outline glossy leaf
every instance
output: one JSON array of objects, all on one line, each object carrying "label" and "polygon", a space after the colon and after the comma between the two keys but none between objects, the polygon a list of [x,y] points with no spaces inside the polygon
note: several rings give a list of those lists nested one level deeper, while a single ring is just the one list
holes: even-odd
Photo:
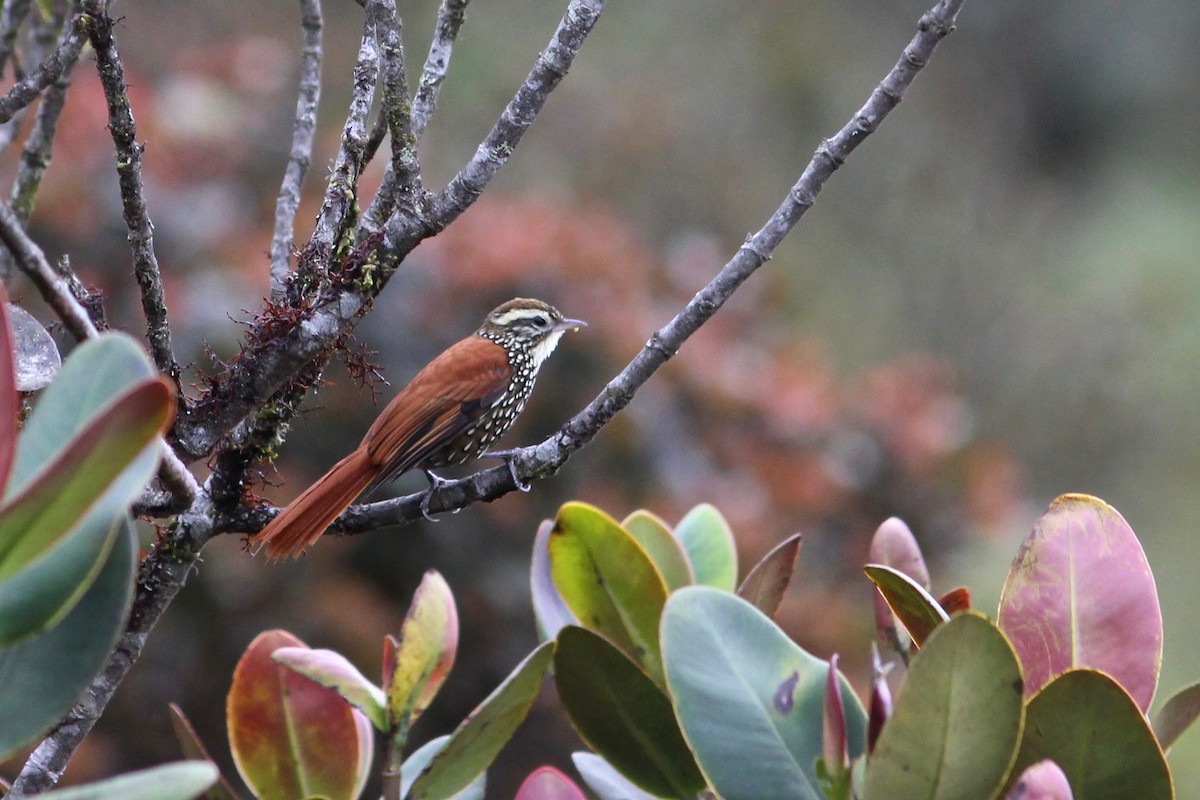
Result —
[{"label": "glossy leaf", "polygon": [[[414,780],[426,769],[433,758],[444,749],[450,738],[448,734],[431,740],[410,754],[403,764],[401,770],[401,798],[407,798]],[[465,788],[451,796],[448,800],[484,800],[486,785],[486,773],[481,773],[474,781]]]},{"label": "glossy leaf", "polygon": [[[877,529],[869,546],[867,562],[892,568],[906,575],[922,588],[928,590],[930,586],[929,573],[916,539],[907,525],[900,518],[893,517],[884,521]],[[877,633],[880,641],[906,657],[910,648],[910,640],[905,630],[897,625],[897,620],[890,607],[880,592],[876,591],[872,595]]]},{"label": "glossy leaf", "polygon": [[360,711],[381,731],[387,731],[385,705],[386,699],[382,690],[373,684],[352,664],[341,654],[325,649],[312,649],[305,647],[279,647],[271,655],[271,659],[326,688],[332,689],[349,704]]},{"label": "glossy leaf", "polygon": [[708,504],[701,504],[690,510],[677,525],[674,532],[688,557],[697,584],[710,586],[733,593],[736,586],[738,567],[736,548],[732,532],[727,522],[716,508]]},{"label": "glossy leaf", "polygon": [[948,621],[949,617],[928,592],[911,578],[898,570],[881,565],[869,564],[864,567],[864,571],[874,584],[879,594],[884,598],[890,610],[902,624],[918,649],[937,627]]},{"label": "glossy leaf", "polygon": [[968,611],[937,630],[914,660],[889,722],[885,725],[867,766],[863,800],[957,800],[963,798],[994,799],[1002,789],[1020,739],[1022,727],[1022,682],[1015,653],[1000,631],[983,616]]},{"label": "glossy leaf", "polygon": [[136,563],[136,537],[131,520],[124,516],[118,524],[118,535],[103,567],[84,595],[55,627],[0,651],[0,730],[0,760],[47,730],[71,708],[107,660],[124,628],[131,604]]},{"label": "glossy leaf", "polygon": [[[768,617],[745,601],[729,593],[708,587],[689,587],[672,594],[663,616],[664,663],[671,697],[684,735],[711,787],[726,800],[820,799],[813,766],[822,749],[822,713],[828,664],[797,647]],[[841,684],[851,758],[862,754],[866,713],[843,677]]]},{"label": "glossy leaf", "polygon": [[1053,761],[1043,760],[1030,766],[1021,774],[1013,788],[1006,797],[1006,800],[1073,800],[1073,794],[1065,773]]},{"label": "glossy leaf", "polygon": [[636,661],[657,683],[663,681],[658,633],[659,621],[668,592],[662,578],[642,546],[612,519],[594,507],[573,501],[561,507],[550,535],[549,546],[550,566],[555,585],[567,606],[582,625],[603,635]]},{"label": "glossy leaf", "polygon": [[446,744],[412,785],[410,794],[413,800],[433,800],[452,796],[465,788],[486,770],[525,718],[538,694],[543,679],[553,657],[554,645],[548,641],[537,648],[519,664],[498,688],[494,691],[459,725]]},{"label": "glossy leaf", "polygon": [[589,788],[602,800],[656,800],[655,796],[643,791],[632,783],[600,756],[586,751],[572,753],[572,760],[577,770]]},{"label": "glossy leaf", "polygon": [[531,565],[531,594],[534,613],[540,641],[555,639],[559,630],[564,626],[578,623],[555,586],[551,571],[548,547],[551,532],[554,526],[553,520],[543,520],[535,536]]},{"label": "glossy leaf", "polygon": [[458,644],[458,618],[453,593],[441,575],[434,570],[426,572],[413,598],[402,627],[399,641],[390,636],[385,638],[383,677],[386,706],[387,729],[410,725],[425,709],[440,689],[453,666]]},{"label": "glossy leaf", "polygon": [[662,576],[669,592],[675,589],[696,583],[691,565],[680,542],[672,533],[668,525],[658,517],[645,510],[638,510],[629,515],[620,524],[646,551]]},{"label": "glossy leaf", "polygon": [[[95,416],[21,492],[7,497],[0,509],[0,579],[7,578],[43,554],[73,528],[96,501],[122,474],[126,466],[148,448],[157,449],[157,437],[170,417],[172,392],[164,381],[155,380],[138,384],[118,396]],[[130,480],[124,480],[126,498],[132,498],[143,486]]]},{"label": "glossy leaf", "polygon": [[692,795],[704,788],[705,782],[682,736],[668,697],[652,680],[618,649],[598,634],[580,627],[568,626],[560,631],[554,660],[555,681],[562,704],[573,726],[587,744],[635,784],[652,793],[662,796],[680,797]]},{"label": "glossy leaf", "polygon": [[23,427],[17,451],[13,475],[6,497],[20,492],[47,464],[51,463],[72,438],[87,426],[94,414],[110,404],[113,398],[125,393],[133,386],[157,379],[157,371],[140,345],[131,337],[122,333],[109,332],[79,345],[64,363],[57,379],[44,391]]},{"label": "glossy leaf", "polygon": [[[168,706],[173,730],[186,759],[215,763],[189,721],[178,705],[171,702]],[[204,794],[205,800],[239,800],[237,793],[223,775],[218,774],[218,780]]]},{"label": "glossy leaf", "polygon": [[1049,758],[1067,775],[1075,800],[1167,800],[1173,796],[1171,777],[1164,757],[1143,714],[1128,693],[1110,677],[1094,670],[1071,670],[1051,681],[1028,702],[1025,731],[1014,772],[1018,774],[1032,764]]},{"label": "glossy leaf", "polygon": [[1152,728],[1162,749],[1167,752],[1175,742],[1195,721],[1200,714],[1200,681],[1182,689],[1168,699],[1152,718]]},{"label": "glossy leaf", "polygon": [[823,745],[822,756],[828,768],[835,766],[848,767],[849,762],[845,711],[840,691],[837,653],[830,657],[825,688],[823,719]]},{"label": "glossy leaf", "polygon": [[332,800],[354,800],[361,789],[372,750],[371,728],[364,718],[333,691],[272,660],[271,656],[280,647],[304,647],[301,641],[285,631],[275,630],[261,633],[245,651],[235,670],[227,704],[227,721],[234,762],[243,779],[261,800],[291,800],[322,795]]},{"label": "glossy leaf", "polygon": [[1001,598],[998,622],[1019,655],[1026,677],[1026,693],[1029,697],[1057,675],[1074,668],[1087,667],[1104,671],[1122,685],[1145,713],[1153,698],[1161,665],[1163,628],[1155,584],[1147,559],[1135,535],[1117,510],[1093,496],[1065,494],[1054,501],[1024,542],[1008,575]]},{"label": "glossy leaf", "polygon": [[768,616],[773,617],[780,604],[794,572],[803,536],[798,533],[789,537],[775,547],[755,565],[737,590],[737,594]]},{"label": "glossy leaf", "polygon": [[515,795],[514,800],[588,800],[583,791],[561,772],[549,766],[543,766],[533,771],[523,782]]},{"label": "glossy leaf", "polygon": [[37,796],[57,800],[191,800],[200,796],[217,781],[218,773],[216,766],[206,761],[181,761],[130,773],[90,784],[47,792]]},{"label": "glossy leaf", "polygon": [[971,606],[971,601],[970,592],[967,587],[963,586],[951,589],[938,598],[937,603],[948,615],[952,615],[957,612],[970,610]]},{"label": "glossy leaf", "polygon": [[0,281],[0,499],[5,496],[4,490],[10,474],[15,453],[20,408],[16,385],[16,366],[14,362],[14,349],[8,310],[7,292]]}]

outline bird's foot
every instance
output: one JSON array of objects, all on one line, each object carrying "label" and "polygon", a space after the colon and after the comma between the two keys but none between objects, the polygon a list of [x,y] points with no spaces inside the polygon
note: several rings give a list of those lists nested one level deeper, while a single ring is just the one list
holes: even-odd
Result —
[{"label": "bird's foot", "polygon": [[449,483],[449,481],[440,477],[431,471],[427,469],[424,472],[429,482],[429,486],[423,495],[420,504],[420,509],[423,517],[430,522],[438,522],[440,520],[432,516],[430,512],[429,506],[432,495],[445,484]]},{"label": "bird's foot", "polygon": [[485,452],[481,457],[495,458],[499,458],[504,460],[509,470],[515,486],[521,491],[526,493],[530,491],[531,485],[521,480],[516,468],[515,457],[522,452],[519,448],[509,450],[498,450]]}]

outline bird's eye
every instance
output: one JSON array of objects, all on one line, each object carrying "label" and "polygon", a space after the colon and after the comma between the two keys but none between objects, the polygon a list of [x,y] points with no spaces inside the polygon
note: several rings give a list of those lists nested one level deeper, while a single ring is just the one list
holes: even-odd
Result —
[{"label": "bird's eye", "polygon": [[547,327],[549,323],[546,317],[541,315],[533,317],[532,321],[535,327],[539,328],[543,328]]}]

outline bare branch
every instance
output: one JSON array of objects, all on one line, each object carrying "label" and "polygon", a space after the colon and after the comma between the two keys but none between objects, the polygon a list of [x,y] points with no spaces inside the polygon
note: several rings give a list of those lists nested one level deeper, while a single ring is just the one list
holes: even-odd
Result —
[{"label": "bare branch", "polygon": [[[12,57],[17,35],[21,25],[29,13],[31,6],[30,0],[11,0],[0,5],[0,73]],[[14,75],[19,71],[14,67]]]},{"label": "bare branch", "polygon": [[412,123],[414,136],[420,140],[434,112],[442,83],[446,78],[454,44],[465,18],[466,10],[469,0],[443,0],[439,8],[435,31],[413,102]]},{"label": "bare branch", "polygon": [[567,73],[580,46],[598,19],[603,8],[604,0],[572,0],[548,47],[539,57],[533,69],[469,162],[434,200],[434,224],[441,230],[475,201],[487,184],[507,161],[524,134],[544,106],[550,94]]},{"label": "bare branch", "polygon": [[[345,233],[353,223],[351,217],[355,208],[358,179],[363,166],[364,149],[367,138],[366,126],[378,77],[380,57],[375,37],[374,21],[368,16],[365,22],[356,64],[354,68],[352,95],[339,149],[313,233],[306,251],[309,257],[303,258],[297,268],[306,282],[326,277],[328,265],[336,250],[346,244]],[[305,291],[305,286],[298,286],[294,303]]]},{"label": "bare branch", "polygon": [[270,251],[270,282],[272,299],[278,301],[284,294],[294,237],[294,223],[301,196],[303,180],[311,162],[320,93],[320,76],[322,57],[322,12],[320,0],[300,0],[302,37],[301,71],[291,150],[276,205],[274,234]]},{"label": "bare branch", "polygon": [[[367,5],[368,17],[374,17],[382,58],[382,98],[380,115],[368,146],[368,159],[371,153],[371,145],[378,146],[377,133],[384,128],[390,135],[391,159],[380,188],[363,219],[381,221],[392,215],[397,203],[411,216],[421,218],[425,216],[426,197],[421,184],[420,168],[408,94],[401,29],[393,0],[371,0]],[[368,223],[362,231],[378,231],[379,224]]]},{"label": "bare branch", "polygon": [[66,23],[57,48],[25,78],[13,86],[0,100],[0,123],[8,121],[16,112],[32,103],[45,88],[53,83],[76,62],[87,36],[79,14],[75,14]]},{"label": "bare branch", "polygon": [[116,163],[123,209],[133,261],[134,273],[140,289],[143,310],[147,321],[147,339],[151,355],[156,365],[174,384],[179,402],[185,402],[180,383],[180,369],[175,358],[160,272],[153,244],[153,226],[148,216],[141,173],[141,157],[144,147],[136,142],[136,128],[124,78],[124,71],[112,32],[114,22],[107,14],[107,0],[85,0],[84,9],[90,16],[88,28],[89,38],[96,53],[97,67],[108,106],[109,128],[116,152]]}]

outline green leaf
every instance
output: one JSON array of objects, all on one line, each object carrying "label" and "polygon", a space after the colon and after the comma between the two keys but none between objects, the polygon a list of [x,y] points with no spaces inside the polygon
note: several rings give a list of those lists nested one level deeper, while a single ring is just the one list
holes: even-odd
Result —
[{"label": "green leaf", "polygon": [[689,559],[697,584],[710,586],[732,592],[736,586],[738,568],[735,541],[728,523],[716,508],[708,504],[701,504],[690,510],[677,525],[674,532]]},{"label": "green leaf", "polygon": [[648,511],[638,510],[626,517],[620,524],[633,538],[641,544],[662,576],[669,592],[681,587],[694,584],[695,580],[690,563],[679,540],[674,536],[665,522]]},{"label": "green leaf", "polygon": [[385,706],[386,700],[383,690],[373,684],[341,654],[325,649],[312,649],[305,647],[279,647],[271,655],[272,660],[289,668],[322,686],[333,690],[348,703],[362,712],[381,731],[387,731]]},{"label": "green leaf", "polygon": [[997,623],[1013,643],[1026,677],[1026,696],[1030,696],[1057,675],[1079,666],[1097,669],[1111,676],[1131,694],[1142,711],[1147,712],[1157,686],[1163,647],[1162,619],[1153,574],[1136,535],[1116,509],[1096,497],[1075,494],[1058,497],[1036,524],[1017,555],[1004,586]]},{"label": "green leaf", "polygon": [[[415,780],[428,766],[431,760],[444,749],[450,738],[448,734],[431,740],[410,754],[401,767],[401,798],[408,798],[411,787]],[[448,800],[484,800],[486,785],[486,771],[465,788],[451,796]]]},{"label": "green leaf", "polygon": [[440,689],[453,666],[458,644],[458,618],[453,594],[443,577],[434,570],[426,572],[415,594],[403,624],[399,641],[390,636],[385,638],[383,676],[387,729],[396,730],[400,726],[408,726],[422,713]]},{"label": "green leaf", "polygon": [[73,706],[109,657],[125,625],[131,604],[136,563],[136,536],[130,519],[123,515],[118,523],[118,535],[102,569],[83,597],[57,625],[45,632],[0,651],[0,720],[0,760],[47,730]]},{"label": "green leaf", "polygon": [[660,796],[685,797],[694,795],[705,787],[705,782],[682,736],[668,697],[650,678],[619,650],[601,636],[581,627],[567,626],[560,631],[554,661],[555,683],[564,708],[573,726],[585,742],[631,781],[647,791]]},{"label": "green leaf", "polygon": [[127,473],[126,468],[148,450],[158,451],[157,437],[171,414],[171,390],[165,381],[155,380],[137,384],[117,397],[89,420],[87,424],[32,481],[26,482],[20,492],[6,497],[0,512],[0,580],[9,577],[43,554],[72,530],[96,501],[112,487],[128,503],[149,478]]},{"label": "green leaf", "polygon": [[[929,573],[918,544],[908,525],[896,517],[891,517],[880,524],[873,536],[868,549],[868,562],[892,568],[906,575],[927,592],[930,587]],[[893,648],[907,662],[912,644],[911,638],[899,624],[896,616],[880,592],[872,592],[873,605],[877,634],[880,642]]]},{"label": "green leaf", "polygon": [[139,344],[131,337],[123,333],[107,332],[78,346],[64,363],[56,380],[42,393],[33,412],[25,423],[18,446],[12,479],[6,497],[16,494],[35,478],[40,470],[52,461],[74,436],[85,428],[94,414],[133,386],[156,378],[157,371]]},{"label": "green leaf", "polygon": [[802,541],[802,535],[798,533],[789,537],[771,550],[759,563],[754,566],[737,591],[738,595],[749,602],[769,617],[775,614],[792,577]]},{"label": "green leaf", "polygon": [[1022,682],[1016,656],[1003,634],[984,616],[966,611],[935,631],[914,659],[890,720],[885,725],[867,766],[864,800],[959,800],[963,798],[993,799],[1000,793],[1019,743],[1022,727]]},{"label": "green leaf", "polygon": [[241,776],[260,800],[293,800],[304,797],[323,796],[330,800],[356,800],[366,779],[373,748],[371,724],[334,692],[273,661],[270,656],[280,647],[304,647],[303,642],[285,631],[273,630],[259,634],[246,650],[235,669],[227,704],[227,721],[234,762]]},{"label": "green leaf", "polygon": [[606,514],[589,505],[575,502],[565,504],[558,513],[548,544],[552,576],[562,598],[581,625],[602,634],[638,663],[657,682],[662,683],[662,667],[658,635],[659,621],[667,594],[663,579],[640,544]]},{"label": "green leaf", "polygon": [[[822,751],[823,726],[822,719],[828,664],[797,647],[771,620],[747,602],[731,594],[708,587],[688,587],[671,594],[662,621],[664,660],[669,690],[684,735],[711,787],[726,800],[820,800],[813,764]],[[866,714],[844,678],[840,680],[851,758],[861,754],[865,737]]]},{"label": "green leaf", "polygon": [[1094,670],[1071,670],[1051,681],[1028,702],[1025,731],[1013,772],[1017,774],[1038,761],[1049,759],[1059,766],[1068,778],[1075,800],[1168,800],[1173,797],[1171,776],[1164,756],[1143,714],[1128,693],[1109,676]]},{"label": "green leaf", "polygon": [[413,800],[437,800],[450,797],[463,790],[485,771],[525,718],[538,694],[543,679],[553,657],[554,642],[545,642],[522,661],[496,690],[491,693],[457,728],[441,751],[434,756],[429,765],[413,783],[410,794]]},{"label": "green leaf", "polygon": [[936,628],[948,621],[949,617],[932,596],[909,576],[893,568],[869,563],[864,568],[864,573],[869,577],[892,611],[904,626],[916,646],[920,648]]},{"label": "green leaf", "polygon": [[572,754],[572,760],[577,770],[590,789],[603,800],[655,800],[654,796],[641,790],[621,774],[600,756],[590,752],[580,751]]},{"label": "green leaf", "polygon": [[1178,691],[1164,703],[1152,718],[1152,728],[1162,749],[1167,752],[1175,742],[1195,721],[1200,714],[1200,681]]},{"label": "green leaf", "polygon": [[219,771],[212,763],[205,761],[182,761],[130,773],[95,783],[48,792],[37,796],[59,800],[190,800],[199,796],[217,781]]}]

